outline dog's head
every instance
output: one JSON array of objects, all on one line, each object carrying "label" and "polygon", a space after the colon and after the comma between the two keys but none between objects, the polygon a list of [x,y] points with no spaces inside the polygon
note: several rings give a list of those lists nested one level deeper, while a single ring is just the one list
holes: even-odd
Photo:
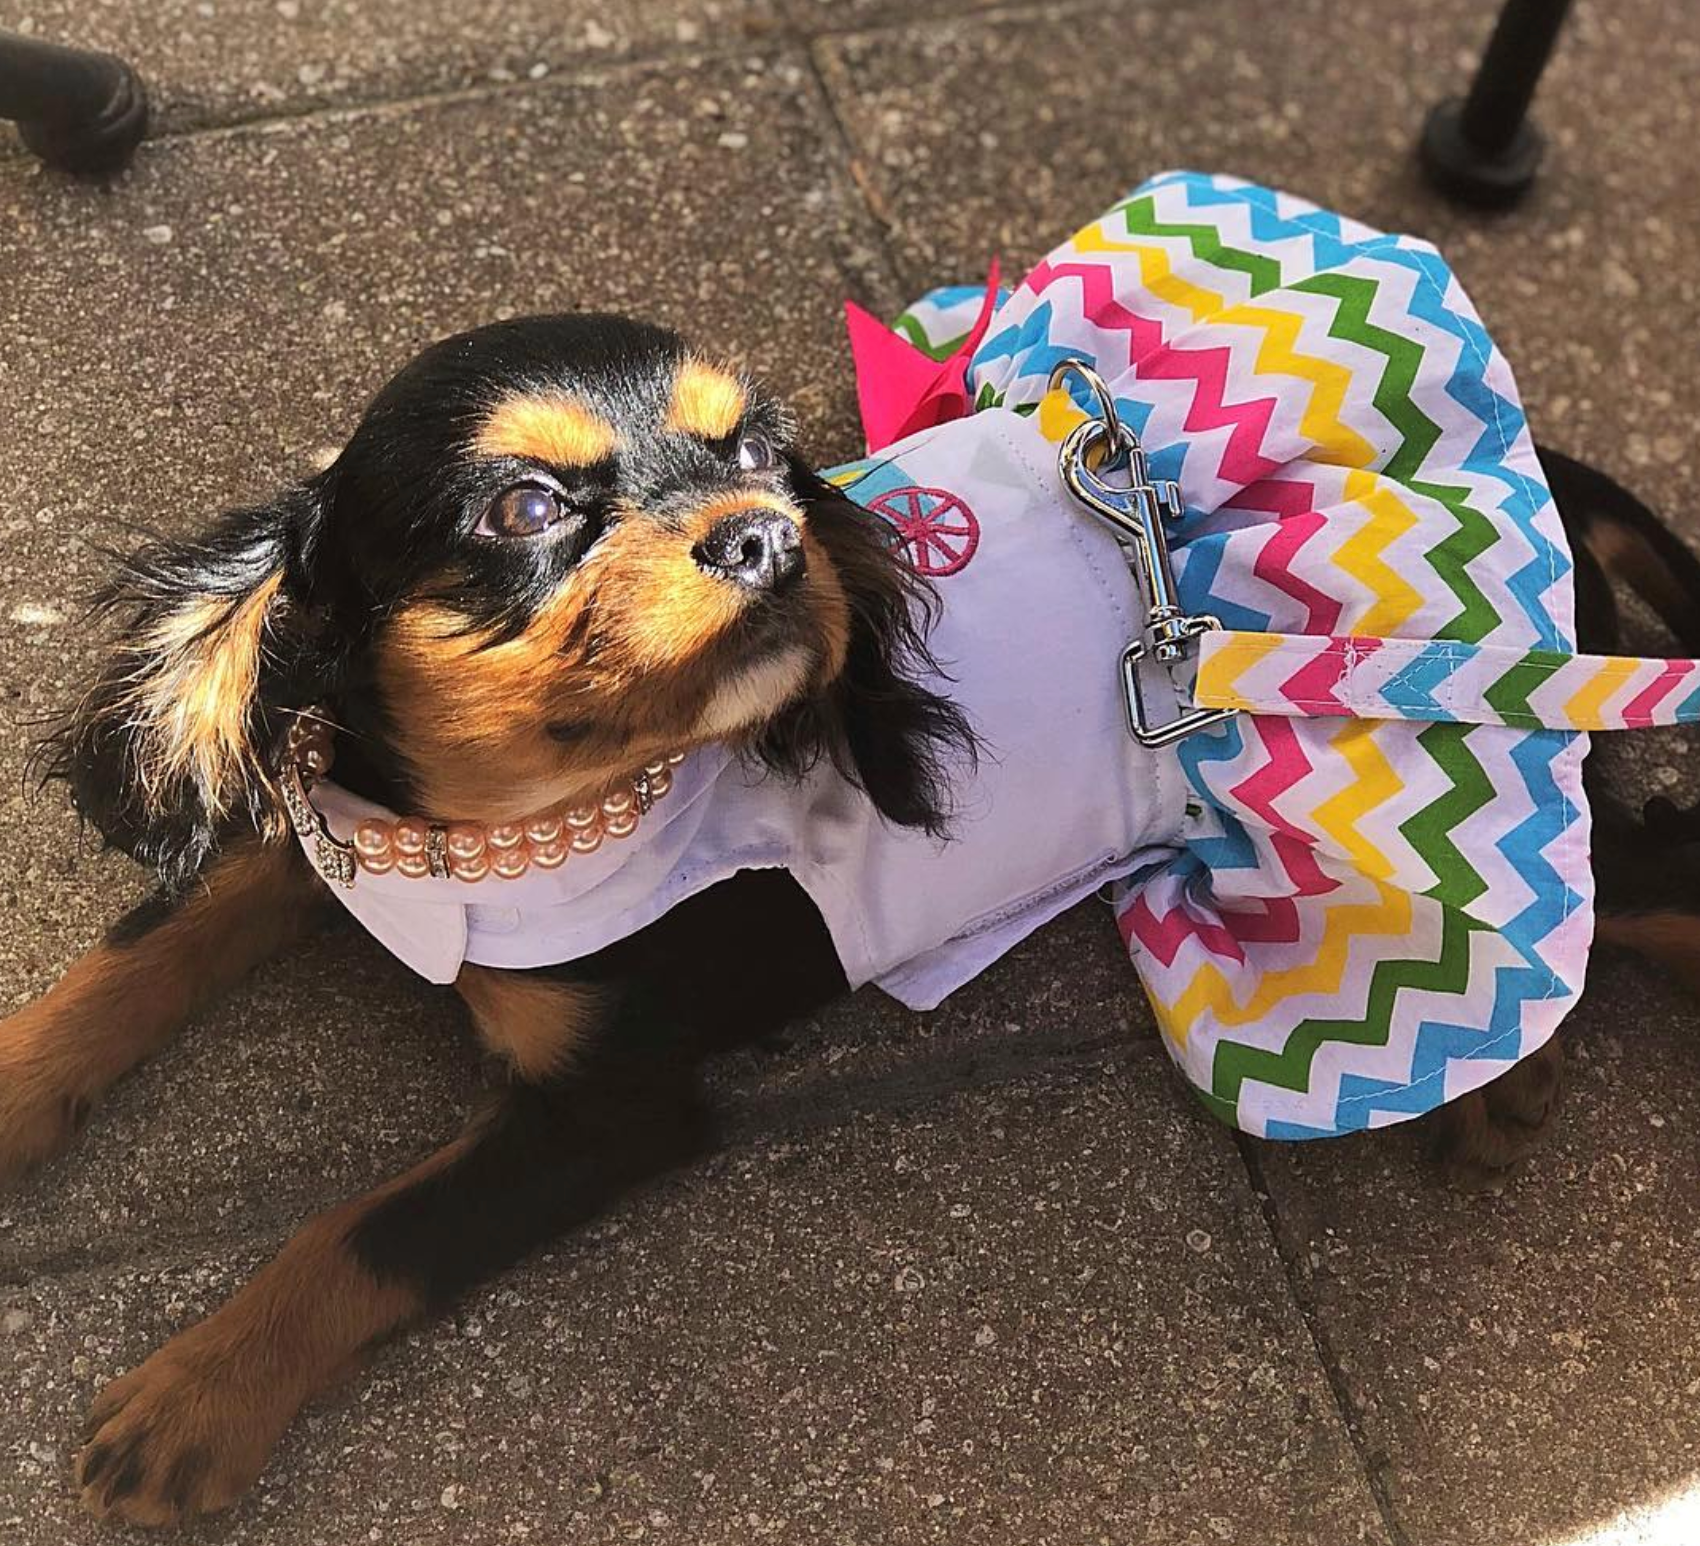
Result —
[{"label": "dog's head", "polygon": [[101,604],[119,631],[97,680],[49,744],[50,771],[69,779],[78,808],[109,838],[180,883],[238,826],[276,827],[273,751],[294,710],[325,703],[339,730],[337,777],[396,808],[442,819],[507,820],[596,797],[656,755],[720,740],[790,777],[829,757],[894,823],[937,830],[945,817],[948,763],[973,742],[960,711],[918,684],[931,597],[890,546],[884,526],[820,480],[792,448],[785,414],[748,381],[690,352],[673,333],[607,316],[516,319],[451,338],[423,352],[379,393],[334,464],[265,505],[224,515],[198,540],[150,544],[126,562]]}]

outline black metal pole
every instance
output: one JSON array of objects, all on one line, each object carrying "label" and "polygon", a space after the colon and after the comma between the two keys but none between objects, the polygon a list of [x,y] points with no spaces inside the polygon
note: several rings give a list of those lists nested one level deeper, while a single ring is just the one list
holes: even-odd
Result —
[{"label": "black metal pole", "polygon": [[1533,183],[1545,146],[1544,136],[1527,116],[1540,80],[1566,18],[1570,0],[1506,0],[1467,96],[1445,100],[1430,113],[1420,143],[1420,158],[1430,180],[1442,193],[1460,202],[1488,208],[1506,208],[1522,197]]},{"label": "black metal pole", "polygon": [[111,55],[59,46],[15,34],[0,32],[0,117],[15,120],[24,143],[47,164],[61,170],[88,175],[112,174],[128,164],[145,131],[148,111],[145,90],[131,66]]}]

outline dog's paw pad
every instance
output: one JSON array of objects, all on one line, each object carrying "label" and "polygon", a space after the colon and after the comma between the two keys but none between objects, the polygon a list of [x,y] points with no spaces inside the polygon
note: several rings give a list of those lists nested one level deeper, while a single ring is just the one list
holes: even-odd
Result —
[{"label": "dog's paw pad", "polygon": [[228,1507],[248,1489],[262,1468],[280,1429],[272,1413],[243,1406],[235,1392],[254,1387],[237,1382],[218,1363],[176,1353],[172,1344],[103,1391],[91,1409],[77,1476],[84,1506],[98,1518],[145,1526],[175,1525],[195,1516]]}]

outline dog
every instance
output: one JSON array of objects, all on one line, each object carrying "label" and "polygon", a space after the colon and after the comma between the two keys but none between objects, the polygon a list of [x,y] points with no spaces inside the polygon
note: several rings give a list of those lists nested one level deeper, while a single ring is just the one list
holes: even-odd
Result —
[{"label": "dog", "polygon": [[[373,827],[361,862],[467,875],[525,841],[534,870],[608,849],[631,824],[668,810],[695,755],[730,758],[757,789],[835,778],[896,834],[949,835],[962,790],[990,754],[932,658],[935,595],[878,522],[810,468],[780,407],[753,384],[696,356],[671,332],[603,315],[504,321],[430,347],[378,394],[334,464],[265,504],[223,515],[196,538],[153,542],[125,562],[98,605],[115,635],[87,692],[43,746],[44,772],[65,782],[83,819],[157,875],[160,887],[41,998],[0,1023],[0,1179],[12,1180],[68,1145],[109,1086],[251,968],[336,914],[338,886],[314,863],[314,818],[298,804],[334,751],[336,783],[377,809],[445,813],[470,826],[429,848],[425,832]],[[816,898],[783,868],[737,868],[566,965],[509,970],[461,961],[453,980],[476,1036],[507,1068],[500,1090],[460,1137],[390,1182],[311,1221],[227,1304],[107,1387],[93,1404],[76,1475],[96,1516],[156,1527],[229,1506],[252,1484],[296,1411],[385,1340],[712,1141],[693,1070],[712,1051],[768,1035],[848,991],[852,979]],[[1548,452],[1543,458],[1575,547],[1582,647],[1608,649],[1619,632],[1610,581],[1625,581],[1699,654],[1700,565],[1645,507],[1599,472]],[[1692,970],[1700,917],[1670,852],[1670,822],[1643,822],[1600,792],[1596,861],[1605,937]],[[1556,1043],[1441,1113],[1447,1161],[1458,1176],[1496,1177],[1528,1150],[1549,1120],[1559,1067]],[[528,823],[539,811],[589,812],[581,821]]]}]

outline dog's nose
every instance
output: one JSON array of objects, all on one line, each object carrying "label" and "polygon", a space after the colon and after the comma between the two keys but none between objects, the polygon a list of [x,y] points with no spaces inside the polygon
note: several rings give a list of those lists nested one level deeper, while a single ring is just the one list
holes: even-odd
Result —
[{"label": "dog's nose", "polygon": [[696,562],[707,571],[754,590],[778,590],[795,581],[803,572],[805,561],[799,530],[793,521],[773,510],[759,508],[736,512],[719,519],[693,551]]}]

